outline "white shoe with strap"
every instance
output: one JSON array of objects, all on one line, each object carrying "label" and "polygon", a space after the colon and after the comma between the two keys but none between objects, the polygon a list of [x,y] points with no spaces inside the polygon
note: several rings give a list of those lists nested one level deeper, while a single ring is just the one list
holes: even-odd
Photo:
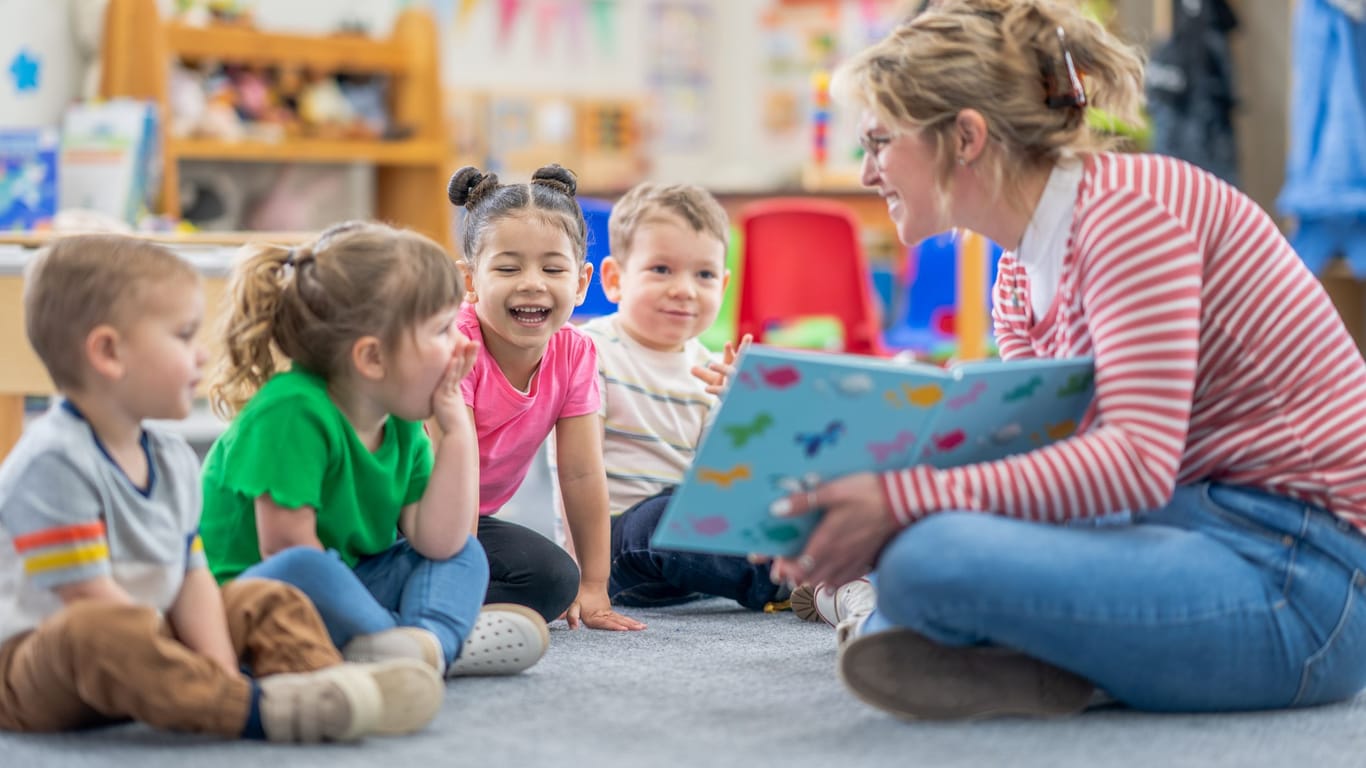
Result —
[{"label": "white shoe with strap", "polygon": [[401,734],[420,730],[434,718],[443,703],[445,686],[441,678],[427,665],[414,659],[392,659],[387,661],[369,664],[346,663],[306,673],[272,675],[259,679],[261,724],[268,740],[279,742],[312,743],[335,741],[355,741],[369,734]]}]

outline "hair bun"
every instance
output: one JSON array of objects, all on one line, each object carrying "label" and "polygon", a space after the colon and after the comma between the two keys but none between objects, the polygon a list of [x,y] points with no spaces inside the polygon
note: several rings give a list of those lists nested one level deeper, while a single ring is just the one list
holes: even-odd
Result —
[{"label": "hair bun", "polygon": [[537,169],[532,175],[531,182],[535,184],[541,184],[558,190],[571,197],[575,196],[577,185],[576,175],[572,171],[557,164],[550,164]]},{"label": "hair bun", "polygon": [[498,182],[497,175],[490,173],[484,173],[472,166],[467,166],[458,170],[451,178],[448,184],[448,198],[453,205],[467,207],[476,203],[486,194],[489,189],[497,187]]}]

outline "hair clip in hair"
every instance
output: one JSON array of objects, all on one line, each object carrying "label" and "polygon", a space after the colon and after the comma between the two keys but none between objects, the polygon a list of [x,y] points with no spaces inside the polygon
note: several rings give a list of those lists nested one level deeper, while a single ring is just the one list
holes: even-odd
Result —
[{"label": "hair clip in hair", "polygon": [[1052,70],[1046,77],[1046,95],[1045,102],[1048,107],[1053,109],[1074,107],[1083,109],[1088,102],[1084,86],[1071,54],[1066,45],[1064,30],[1059,25],[1056,29],[1059,47],[1060,58],[1053,63]]},{"label": "hair clip in hair", "polygon": [[296,249],[292,247],[289,248],[285,257],[282,262],[282,266],[294,266],[296,262],[295,258],[296,254]]}]

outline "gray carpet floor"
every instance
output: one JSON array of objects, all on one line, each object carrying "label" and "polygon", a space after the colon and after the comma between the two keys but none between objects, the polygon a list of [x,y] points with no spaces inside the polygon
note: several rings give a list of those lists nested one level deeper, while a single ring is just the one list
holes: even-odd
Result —
[{"label": "gray carpet floor", "polygon": [[1347,704],[1302,711],[1205,716],[1156,716],[1109,707],[1054,721],[1002,720],[971,723],[905,724],[864,706],[845,693],[833,674],[833,631],[786,614],[755,615],[718,599],[675,608],[632,612],[651,626],[643,633],[570,632],[561,622],[552,626],[552,647],[540,665],[517,677],[450,681],[444,709],[428,730],[408,737],[370,740],[360,745],[278,746],[162,734],[135,724],[63,736],[0,735],[0,767],[141,765],[150,768],[243,768],[254,765],[389,768],[452,766],[554,766],[715,768],[719,766],[943,766],[1011,766],[1047,768],[1109,766],[1366,766],[1366,697]]}]

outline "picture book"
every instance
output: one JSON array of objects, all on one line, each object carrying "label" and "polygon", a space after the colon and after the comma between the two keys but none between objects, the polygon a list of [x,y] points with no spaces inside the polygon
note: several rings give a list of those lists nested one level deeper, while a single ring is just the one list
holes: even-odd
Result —
[{"label": "picture book", "polygon": [[800,552],[819,514],[783,519],[768,514],[771,502],[843,475],[864,471],[885,471],[923,464],[946,467],[1000,459],[1061,440],[1075,433],[1093,397],[1093,359],[1085,358],[969,362],[948,368],[849,355],[803,352],[752,345],[737,362],[737,370],[691,465],[670,502],[651,542],[658,548],[721,554],[790,556]]},{"label": "picture book", "polygon": [[52,128],[0,128],[0,231],[49,229],[57,208],[57,175],[58,133]]}]

